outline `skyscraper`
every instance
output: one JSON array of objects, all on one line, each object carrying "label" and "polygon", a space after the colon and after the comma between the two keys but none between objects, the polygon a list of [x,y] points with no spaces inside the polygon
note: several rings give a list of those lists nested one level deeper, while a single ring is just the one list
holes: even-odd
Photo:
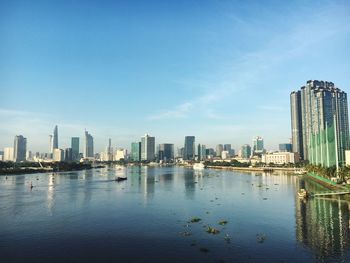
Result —
[{"label": "skyscraper", "polygon": [[[300,154],[306,160],[313,164],[319,164],[326,167],[342,165],[345,163],[345,150],[349,149],[350,144],[349,133],[347,94],[334,86],[334,83],[325,81],[310,80],[297,92],[291,92],[291,99],[292,133],[292,140],[297,146],[293,145],[293,149],[300,148]],[[298,144],[300,140],[300,134],[299,130],[301,130],[302,142]],[[297,108],[300,103],[300,112]],[[300,97],[296,94],[300,92]]]},{"label": "skyscraper", "polygon": [[17,162],[25,161],[26,159],[26,153],[27,143],[27,139],[22,136],[23,135],[19,135],[14,137],[14,161]]},{"label": "skyscraper", "polygon": [[262,137],[258,136],[254,138],[253,139],[253,154],[262,154],[264,151],[264,142]]},{"label": "skyscraper", "polygon": [[186,136],[185,139],[184,148],[184,152],[183,159],[186,160],[194,160],[195,158],[195,136]]},{"label": "skyscraper", "polygon": [[137,162],[141,161],[141,142],[132,142],[131,145],[131,159],[132,161]]},{"label": "skyscraper", "polygon": [[53,145],[52,143],[53,147],[53,151],[55,149],[58,149],[58,126],[56,125],[54,129],[53,136]]},{"label": "skyscraper", "polygon": [[218,144],[216,147],[216,155],[217,157],[221,157],[222,152],[224,149],[222,144]]},{"label": "skyscraper", "polygon": [[94,156],[94,147],[93,138],[86,130],[85,133],[85,146],[84,157],[87,158],[93,158]]},{"label": "skyscraper", "polygon": [[53,154],[53,135],[49,135],[49,153]]},{"label": "skyscraper", "polygon": [[159,160],[168,161],[173,160],[174,158],[174,145],[172,144],[167,143],[163,144],[160,144],[159,147],[158,156]]},{"label": "skyscraper", "polygon": [[251,153],[251,149],[250,145],[246,144],[242,146],[241,150],[242,158],[248,159],[249,157],[250,159]]},{"label": "skyscraper", "polygon": [[141,160],[144,161],[153,161],[155,158],[155,137],[152,137],[147,134],[144,135],[146,136],[141,137]]},{"label": "skyscraper", "polygon": [[303,142],[302,124],[301,103],[301,92],[300,90],[298,91],[293,91],[290,96],[291,111],[291,115],[292,137],[292,151],[294,152],[298,152],[300,156],[301,159],[304,159]]},{"label": "skyscraper", "polygon": [[72,137],[71,140],[72,156],[72,160],[74,161],[78,161],[79,159],[79,148],[80,150],[79,143],[79,137]]}]

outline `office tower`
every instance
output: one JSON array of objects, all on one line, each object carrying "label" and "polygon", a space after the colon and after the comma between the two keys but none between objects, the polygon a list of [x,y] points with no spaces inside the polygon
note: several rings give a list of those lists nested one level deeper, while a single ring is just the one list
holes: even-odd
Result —
[{"label": "office tower", "polygon": [[0,161],[3,161],[4,159],[4,151],[0,151]]},{"label": "office tower", "polygon": [[292,151],[294,152],[298,152],[300,156],[301,159],[304,159],[303,142],[302,120],[301,105],[301,92],[300,90],[298,91],[293,91],[290,96],[291,116],[292,138]]},{"label": "office tower", "polygon": [[105,156],[105,161],[113,161],[113,149],[111,145],[112,144],[111,142],[111,138],[109,138],[109,141],[107,149],[106,147]]},{"label": "office tower", "polygon": [[279,151],[282,152],[291,152],[293,151],[292,144],[290,143],[281,143],[283,144],[279,144]]},{"label": "office tower", "polygon": [[49,153],[51,153],[52,155],[53,151],[53,135],[49,135]]},{"label": "office tower", "polygon": [[56,149],[58,148],[54,149],[53,156],[53,161],[56,162],[60,162],[64,161],[64,155],[65,151],[62,149]]},{"label": "office tower", "polygon": [[5,147],[4,150],[4,155],[3,160],[6,161],[14,161],[14,148],[12,147]]},{"label": "office tower", "polygon": [[85,146],[84,157],[87,158],[94,158],[94,147],[93,138],[86,130],[85,132]]},{"label": "office tower", "polygon": [[58,126],[56,125],[54,129],[53,138],[53,149],[58,149]]},{"label": "office tower", "polygon": [[[294,150],[299,144],[300,150],[299,154],[306,160],[313,164],[319,164],[325,167],[344,165],[345,161],[345,150],[348,150],[350,145],[348,116],[347,95],[345,92],[335,87],[334,83],[325,81],[310,80],[297,92],[291,92],[291,99],[292,133],[292,141],[298,145],[293,145]],[[298,144],[298,139],[300,142],[300,133],[295,132],[301,128],[302,142]],[[300,103],[301,111],[296,110]],[[296,95],[300,91],[300,97]],[[297,120],[301,119],[301,124]]]},{"label": "office tower", "polygon": [[224,144],[223,149],[225,151],[231,152],[231,144]]},{"label": "office tower", "polygon": [[131,145],[131,159],[132,161],[137,162],[141,161],[141,142],[132,142]]},{"label": "office tower", "polygon": [[222,150],[221,159],[226,160],[224,159],[228,159],[232,156],[230,156],[230,152],[225,150],[223,152]]},{"label": "office tower", "polygon": [[78,161],[80,159],[79,152],[80,147],[79,144],[79,137],[72,137],[71,140],[72,157],[73,162],[74,161]]},{"label": "office tower", "polygon": [[222,152],[224,149],[222,144],[218,144],[216,147],[216,155],[217,157],[221,157]]},{"label": "office tower", "polygon": [[28,161],[32,161],[33,159],[33,155],[31,151],[26,151],[26,160]]},{"label": "office tower", "polygon": [[184,151],[183,159],[186,160],[194,160],[195,158],[195,136],[185,136]]},{"label": "office tower", "polygon": [[242,146],[241,151],[241,156],[242,158],[249,159],[251,155],[251,149],[250,145],[246,144]]},{"label": "office tower", "polygon": [[122,148],[121,149],[117,149],[115,152],[114,159],[115,161],[126,160],[127,158],[127,150]]},{"label": "office tower", "polygon": [[174,159],[174,145],[172,144],[164,143],[166,144],[161,144],[159,145],[158,158],[160,160],[166,161],[166,162]]},{"label": "office tower", "polygon": [[15,136],[14,141],[14,161],[17,162],[25,161],[26,159],[26,153],[27,143],[27,139],[22,136],[23,135],[17,135],[19,136]]},{"label": "office tower", "polygon": [[153,161],[155,158],[155,137],[152,137],[147,134],[144,135],[146,136],[141,137],[141,160],[144,161]]},{"label": "office tower", "polygon": [[67,162],[72,162],[73,160],[73,152],[72,148],[66,148],[64,152],[64,160]]},{"label": "office tower", "polygon": [[256,154],[262,154],[264,151],[264,142],[262,137],[258,136],[254,138],[253,139],[253,155]]}]

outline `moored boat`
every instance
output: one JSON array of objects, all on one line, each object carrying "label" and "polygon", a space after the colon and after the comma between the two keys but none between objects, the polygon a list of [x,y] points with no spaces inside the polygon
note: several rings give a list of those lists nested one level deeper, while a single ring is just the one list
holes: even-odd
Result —
[{"label": "moored boat", "polygon": [[299,199],[300,198],[307,198],[308,196],[308,194],[306,190],[304,189],[300,189],[298,192]]},{"label": "moored boat", "polygon": [[193,169],[197,170],[201,170],[205,169],[205,165],[202,163],[196,163],[193,165]]}]

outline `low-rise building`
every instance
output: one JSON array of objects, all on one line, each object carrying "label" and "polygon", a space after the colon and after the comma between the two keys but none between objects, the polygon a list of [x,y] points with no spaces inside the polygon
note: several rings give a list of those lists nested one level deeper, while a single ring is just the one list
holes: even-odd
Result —
[{"label": "low-rise building", "polygon": [[296,163],[300,161],[299,155],[298,153],[282,152],[276,152],[274,153],[263,154],[262,157],[262,162],[267,164],[271,163],[276,164],[281,164]]},{"label": "low-rise building", "polygon": [[59,149],[55,148],[53,151],[53,161],[56,162],[60,162],[64,161],[64,151],[63,149]]}]

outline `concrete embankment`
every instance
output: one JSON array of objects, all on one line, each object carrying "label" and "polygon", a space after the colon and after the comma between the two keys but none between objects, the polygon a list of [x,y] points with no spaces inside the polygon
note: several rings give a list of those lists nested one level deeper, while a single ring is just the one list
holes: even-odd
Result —
[{"label": "concrete embankment", "polygon": [[237,171],[256,172],[266,172],[281,171],[293,173],[295,173],[295,169],[293,168],[274,167],[241,167],[223,166],[207,166],[207,168],[212,169],[219,169]]}]

